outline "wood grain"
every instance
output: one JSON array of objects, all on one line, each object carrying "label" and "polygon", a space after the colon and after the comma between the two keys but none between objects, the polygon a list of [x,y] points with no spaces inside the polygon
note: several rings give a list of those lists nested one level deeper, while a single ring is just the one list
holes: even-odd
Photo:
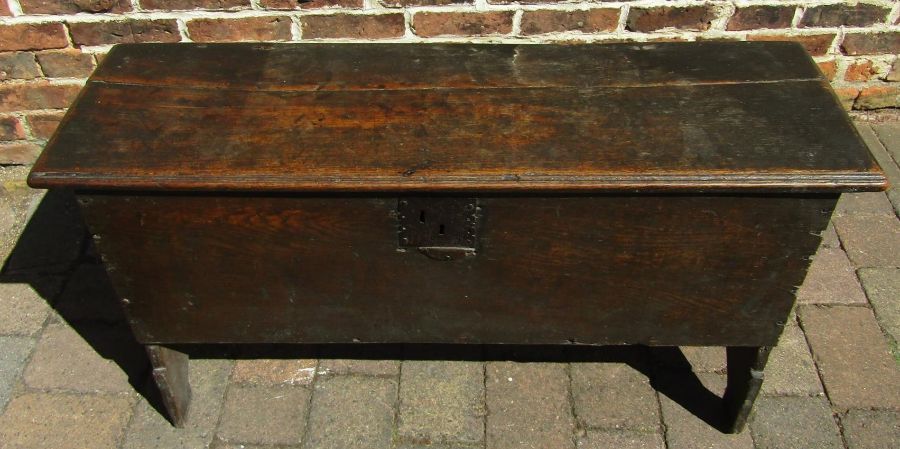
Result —
[{"label": "wood grain", "polygon": [[94,81],[128,84],[262,90],[384,90],[451,88],[544,87],[640,87],[659,84],[705,84],[747,82],[765,82],[821,78],[818,69],[799,44],[787,42],[758,43],[738,42],[693,42],[685,43],[549,45],[513,44],[389,44],[373,43],[351,44],[284,44],[270,43],[236,44],[127,44],[114,46],[93,76]]},{"label": "wood grain", "polygon": [[585,191],[828,192],[884,189],[886,180],[812,62],[796,45],[781,43],[705,43],[701,44],[534,46],[329,44],[325,45],[131,45],[116,47],[95,74],[37,162],[29,179],[32,186],[90,189],[273,191]]},{"label": "wood grain", "polygon": [[476,256],[447,262],[433,260],[415,251],[398,250],[397,198],[360,196],[125,195],[82,195],[85,216],[98,241],[117,292],[129,300],[126,309],[138,340],[144,343],[324,343],[335,342],[620,344],[687,345],[774,345],[794,300],[794,289],[800,284],[836,201],[835,196],[586,196],[564,197],[506,196],[480,198],[479,241]]},{"label": "wood grain", "polygon": [[186,425],[192,394],[189,382],[189,359],[186,354],[173,349],[157,345],[147,345],[146,349],[152,366],[152,375],[161,395],[164,406],[174,426],[183,429]]}]

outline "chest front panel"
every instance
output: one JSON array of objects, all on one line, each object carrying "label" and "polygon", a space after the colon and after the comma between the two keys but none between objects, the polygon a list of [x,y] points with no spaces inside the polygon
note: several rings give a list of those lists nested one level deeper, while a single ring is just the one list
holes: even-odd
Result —
[{"label": "chest front panel", "polygon": [[478,342],[703,345],[774,345],[836,200],[834,195],[733,196],[729,195],[551,196],[479,196],[474,252],[452,260],[439,260],[400,243],[399,197],[361,196],[144,195],[84,194],[78,197],[139,340],[145,343],[229,342],[240,343],[406,342],[437,343]]}]

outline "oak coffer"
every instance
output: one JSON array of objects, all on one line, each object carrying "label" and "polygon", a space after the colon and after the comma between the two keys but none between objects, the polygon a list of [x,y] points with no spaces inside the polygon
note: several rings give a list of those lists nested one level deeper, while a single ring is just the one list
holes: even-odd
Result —
[{"label": "oak coffer", "polygon": [[182,425],[188,404],[187,356],[169,345],[189,343],[443,343],[713,345],[728,347],[728,388],[723,401],[732,432],[740,430],[759,388],[769,347],[775,344],[840,193],[884,189],[886,181],[814,62],[795,43],[702,42],[592,45],[367,44],[140,44],[115,46],[93,74],[29,175],[32,187],[73,189],[137,339],[147,346],[172,422]]}]

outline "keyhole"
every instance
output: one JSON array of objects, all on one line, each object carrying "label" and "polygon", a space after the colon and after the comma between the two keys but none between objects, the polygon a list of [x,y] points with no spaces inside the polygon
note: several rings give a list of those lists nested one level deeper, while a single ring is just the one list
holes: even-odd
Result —
[{"label": "keyhole", "polygon": [[425,212],[423,209],[420,213],[420,215],[419,219],[421,223],[425,223]]},{"label": "keyhole", "polygon": [[445,233],[445,226],[444,224],[440,224],[439,227],[439,235],[444,235]]}]

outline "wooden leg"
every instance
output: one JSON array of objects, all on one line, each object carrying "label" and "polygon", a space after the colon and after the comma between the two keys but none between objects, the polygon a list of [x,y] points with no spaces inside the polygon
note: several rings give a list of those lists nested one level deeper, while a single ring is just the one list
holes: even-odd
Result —
[{"label": "wooden leg", "polygon": [[174,426],[180,428],[184,427],[190,403],[191,393],[188,378],[188,355],[163,346],[155,345],[147,345],[146,347],[153,369],[152,373],[157,386],[161,394],[163,403]]},{"label": "wooden leg", "polygon": [[763,381],[763,370],[767,361],[771,347],[726,347],[727,359],[727,384],[723,399],[726,414],[725,431],[729,433],[739,433],[743,430]]}]

